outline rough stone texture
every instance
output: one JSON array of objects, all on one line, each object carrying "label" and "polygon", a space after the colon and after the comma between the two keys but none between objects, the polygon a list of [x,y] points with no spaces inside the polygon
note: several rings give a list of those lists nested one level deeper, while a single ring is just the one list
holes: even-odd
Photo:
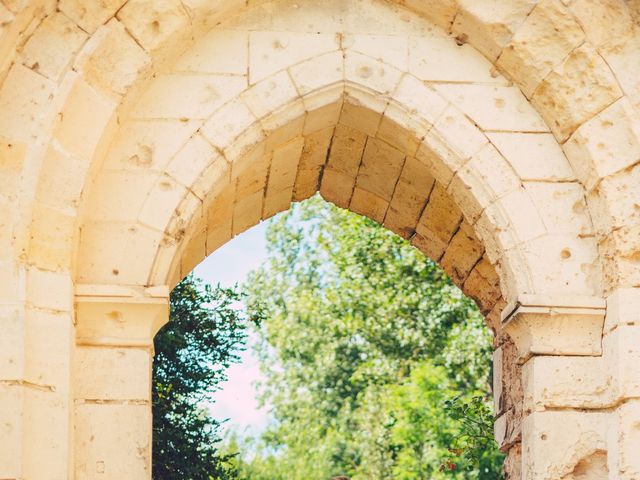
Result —
[{"label": "rough stone texture", "polygon": [[[149,345],[156,330],[166,319],[166,292],[208,254],[254,224],[319,191],[329,201],[370,217],[402,236],[438,262],[479,306],[495,334],[496,438],[509,455],[505,466],[509,479],[638,478],[638,412],[637,343],[640,233],[640,34],[638,1],[613,0],[487,0],[297,1],[295,9],[282,0],[102,0],[1,0],[0,15],[0,325],[0,478],[149,478]],[[511,313],[520,304],[520,322],[501,323],[501,312]]]},{"label": "rough stone texture", "polygon": [[510,44],[504,49],[497,63],[500,68],[520,79],[519,86],[527,97],[531,96],[538,85],[571,51],[582,43],[584,39],[584,33],[579,24],[567,11],[561,0],[542,0],[536,4],[521,26],[517,30]]}]

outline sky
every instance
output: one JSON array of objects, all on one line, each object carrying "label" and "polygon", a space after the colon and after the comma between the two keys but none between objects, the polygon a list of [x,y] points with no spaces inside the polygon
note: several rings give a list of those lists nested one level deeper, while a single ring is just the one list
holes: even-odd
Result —
[{"label": "sky", "polygon": [[[263,432],[269,421],[268,406],[259,409],[254,383],[263,378],[259,369],[259,363],[251,348],[256,337],[250,335],[247,350],[241,353],[241,362],[230,367],[228,371],[228,381],[222,384],[222,389],[214,394],[214,403],[208,406],[215,419],[229,419],[225,429],[232,428],[242,435],[255,436]],[[203,261],[195,270],[195,275],[214,286],[219,283],[223,286],[230,286],[243,283],[249,272],[259,267],[267,257],[265,233],[267,224],[264,222],[244,232],[217,250]]]}]

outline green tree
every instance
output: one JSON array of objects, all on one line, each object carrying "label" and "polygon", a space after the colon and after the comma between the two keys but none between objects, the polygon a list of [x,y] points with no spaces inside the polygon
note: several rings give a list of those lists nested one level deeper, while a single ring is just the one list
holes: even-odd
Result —
[{"label": "green tree", "polygon": [[250,315],[264,316],[259,353],[266,377],[262,390],[264,399],[272,405],[277,424],[264,434],[265,451],[248,462],[240,462],[241,478],[319,480],[342,474],[356,479],[429,478],[447,477],[500,479],[501,457],[491,443],[488,463],[471,465],[457,453],[458,439],[466,436],[464,422],[446,416],[445,402],[460,394],[466,400],[489,395],[490,335],[475,305],[456,288],[438,266],[400,238],[368,219],[328,205],[316,197],[273,219],[267,233],[269,257],[264,266],[251,275],[246,287]]},{"label": "green tree", "polygon": [[239,360],[237,355],[245,346],[247,321],[242,312],[233,306],[242,298],[236,289],[212,288],[189,275],[172,292],[170,302],[170,321],[159,331],[154,340],[155,354],[153,369],[153,478],[159,480],[169,479],[202,480],[234,478],[235,474],[230,462],[231,458],[219,452],[221,422],[212,417],[202,405],[226,378],[225,372],[229,365]]}]

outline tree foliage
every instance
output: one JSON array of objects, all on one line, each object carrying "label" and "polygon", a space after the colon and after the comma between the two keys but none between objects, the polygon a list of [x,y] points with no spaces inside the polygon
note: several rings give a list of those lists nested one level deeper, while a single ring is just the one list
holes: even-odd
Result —
[{"label": "tree foliage", "polygon": [[221,440],[220,422],[212,417],[203,405],[204,400],[210,402],[210,394],[218,389],[218,385],[226,379],[225,370],[233,363],[239,361],[237,353],[245,347],[247,322],[241,311],[232,307],[242,298],[235,289],[213,288],[189,275],[172,291],[170,305],[170,322],[159,331],[154,340],[155,353],[153,372],[153,477],[157,480],[182,479],[201,480],[235,478],[230,456],[220,454],[218,447]]},{"label": "tree foliage", "polygon": [[249,314],[264,317],[259,353],[267,380],[261,387],[263,400],[272,405],[276,423],[264,435],[262,443],[236,446],[241,450],[251,449],[254,453],[247,461],[238,461],[239,478],[279,480],[325,479],[345,474],[355,480],[449,478],[500,479],[501,457],[493,442],[473,442],[475,433],[457,412],[467,404],[467,413],[482,419],[482,436],[492,423],[484,399],[489,396],[490,336],[475,305],[455,287],[437,265],[401,239],[370,220],[330,206],[316,197],[275,218],[267,231],[269,260],[251,276],[246,286]]}]

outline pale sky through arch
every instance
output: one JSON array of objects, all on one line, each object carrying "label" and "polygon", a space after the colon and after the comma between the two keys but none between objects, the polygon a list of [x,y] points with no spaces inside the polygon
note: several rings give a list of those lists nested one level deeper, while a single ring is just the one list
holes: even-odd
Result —
[{"label": "pale sky through arch", "polygon": [[[232,428],[244,435],[255,436],[265,430],[269,420],[268,407],[260,409],[256,397],[255,381],[262,379],[258,360],[252,351],[250,337],[248,349],[241,354],[241,362],[230,367],[228,371],[229,380],[222,385],[222,390],[214,394],[215,403],[209,407],[214,418],[220,420],[228,418],[229,422],[225,426],[225,431]],[[250,272],[260,266],[267,258],[265,233],[267,222],[262,222],[227,243],[214,252],[195,268],[194,274],[214,286],[219,283],[225,287],[243,283]]]}]

